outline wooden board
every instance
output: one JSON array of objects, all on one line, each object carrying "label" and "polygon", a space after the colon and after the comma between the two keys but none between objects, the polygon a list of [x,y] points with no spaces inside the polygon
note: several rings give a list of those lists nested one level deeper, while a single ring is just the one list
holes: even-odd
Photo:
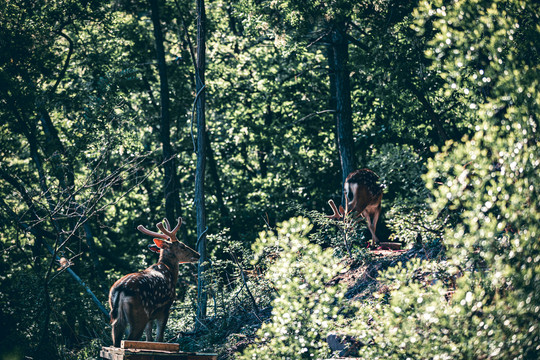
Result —
[{"label": "wooden board", "polygon": [[382,242],[379,244],[379,248],[382,250],[401,250],[401,246],[402,244],[398,242]]},{"label": "wooden board", "polygon": [[164,350],[133,349],[125,349],[113,347],[103,347],[100,352],[100,358],[107,360],[217,360],[217,354],[194,353],[178,352],[172,352]]},{"label": "wooden board", "polygon": [[175,343],[151,342],[142,341],[138,341],[122,340],[121,343],[121,349],[128,349],[151,350],[156,350],[174,352],[179,353],[179,344]]}]

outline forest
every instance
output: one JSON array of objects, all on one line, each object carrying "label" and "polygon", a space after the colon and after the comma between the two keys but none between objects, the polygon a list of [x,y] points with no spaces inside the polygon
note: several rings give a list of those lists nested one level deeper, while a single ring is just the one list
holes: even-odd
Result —
[{"label": "forest", "polygon": [[[108,297],[111,286],[124,275],[145,269],[159,260],[149,248],[152,238],[136,230],[139,225],[156,232],[156,224],[183,219],[177,238],[200,253],[200,261],[181,265],[164,341],[180,344],[180,350],[216,353],[219,359],[336,359],[343,356],[366,359],[538,359],[540,351],[540,215],[539,206],[540,2],[528,0],[229,0],[0,0],[0,328],[0,360],[45,359],[98,359],[100,347],[112,345]],[[333,220],[328,200],[345,205],[344,182],[350,172],[363,168],[373,170],[383,191],[377,237],[381,242],[398,244],[399,250],[385,250],[376,244],[363,218],[352,212]],[[331,346],[332,335],[343,347]]]}]

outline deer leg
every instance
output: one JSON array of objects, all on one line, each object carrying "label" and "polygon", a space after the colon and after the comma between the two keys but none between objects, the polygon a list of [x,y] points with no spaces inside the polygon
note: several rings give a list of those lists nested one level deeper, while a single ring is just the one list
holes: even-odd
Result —
[{"label": "deer leg", "polygon": [[372,210],[373,216],[373,238],[374,240],[378,245],[379,241],[375,234],[376,230],[377,223],[382,209],[381,204],[383,193],[381,192],[378,199],[377,199],[375,208]]},{"label": "deer leg", "polygon": [[138,322],[133,323],[130,327],[129,333],[127,337],[127,340],[132,340],[139,341],[146,327],[146,324],[140,321],[137,323]]},{"label": "deer leg", "polygon": [[168,318],[168,311],[166,311],[156,319],[156,341],[159,342],[163,342],[164,332],[165,328]]},{"label": "deer leg", "polygon": [[146,341],[150,342],[153,341],[152,333],[153,327],[153,322],[151,319],[147,324],[145,329],[145,333]]},{"label": "deer leg", "polygon": [[131,298],[129,302],[125,303],[127,307],[125,313],[127,321],[129,325],[129,332],[127,338],[129,340],[134,340],[139,341],[147,325],[150,320],[147,315],[142,306],[139,299]]},{"label": "deer leg", "polygon": [[126,326],[124,322],[116,320],[112,325],[112,334],[113,346],[116,347],[120,347],[121,341],[123,336],[126,329]]},{"label": "deer leg", "polygon": [[379,216],[381,212],[381,208],[380,206],[374,211],[373,218],[373,232],[375,233],[378,220]]},{"label": "deer leg", "polygon": [[[365,210],[364,215],[366,219],[367,226],[372,236],[373,244],[373,245],[377,245],[379,242],[379,241],[375,233],[375,227],[372,223],[371,215],[367,210],[366,212]],[[378,216],[374,217],[374,220],[379,217]]]},{"label": "deer leg", "polygon": [[122,338],[125,334],[126,329],[127,325],[126,319],[125,298],[122,292],[117,296],[119,296],[118,305],[117,318],[112,321],[112,338],[114,347],[120,347]]}]

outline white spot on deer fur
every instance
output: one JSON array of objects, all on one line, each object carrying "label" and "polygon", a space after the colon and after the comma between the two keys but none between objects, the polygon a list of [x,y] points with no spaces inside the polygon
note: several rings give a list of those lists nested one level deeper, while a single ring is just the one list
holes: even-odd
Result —
[{"label": "white spot on deer fur", "polygon": [[165,278],[164,274],[156,270],[152,269],[153,270],[150,270],[149,274],[152,276],[160,278],[165,279]]},{"label": "white spot on deer fur", "polygon": [[345,184],[347,185],[347,195],[350,192],[354,193],[352,194],[356,193],[358,186],[358,184],[356,183],[349,183]]}]

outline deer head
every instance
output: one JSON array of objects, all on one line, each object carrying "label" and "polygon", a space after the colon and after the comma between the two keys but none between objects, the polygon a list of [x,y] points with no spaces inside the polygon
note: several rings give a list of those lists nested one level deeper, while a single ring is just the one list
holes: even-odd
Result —
[{"label": "deer head", "polygon": [[[161,232],[154,232],[147,229],[142,225],[137,226],[138,230],[146,234],[154,237],[154,244],[148,247],[155,252],[160,253],[160,261],[164,260],[164,257],[171,257],[165,255],[174,255],[178,261],[178,263],[189,263],[198,261],[199,255],[197,252],[178,240],[176,235],[182,223],[182,219],[180,217],[177,224],[172,231],[170,225],[167,219],[164,219],[163,222],[157,224],[156,226]],[[167,253],[160,251],[164,249],[170,250]],[[173,258],[170,259],[174,262]]]},{"label": "deer head", "polygon": [[152,341],[152,321],[157,320],[157,341],[163,341],[163,336],[170,308],[175,298],[175,289],[179,272],[178,263],[197,262],[200,256],[197,252],[178,240],[176,235],[183,221],[179,217],[177,226],[172,230],[166,218],[156,226],[162,233],[150,231],[140,224],[137,228],[142,232],[154,237],[154,243],[150,250],[160,253],[158,262],[143,271],[126,275],[114,283],[109,292],[109,303],[111,308],[112,338],[115,347],[119,347],[124,330],[129,326],[128,340],[138,340],[146,329],[146,341]]},{"label": "deer head", "polygon": [[383,187],[378,184],[378,176],[372,171],[368,169],[361,169],[352,172],[348,175],[344,184],[344,191],[346,199],[346,204],[345,209],[341,206],[337,208],[333,200],[328,201],[333,211],[332,215],[326,217],[340,220],[352,212],[362,215],[366,220],[368,229],[371,233],[374,244],[378,244],[379,241],[375,233],[377,223],[381,210],[381,204],[383,192]]}]

